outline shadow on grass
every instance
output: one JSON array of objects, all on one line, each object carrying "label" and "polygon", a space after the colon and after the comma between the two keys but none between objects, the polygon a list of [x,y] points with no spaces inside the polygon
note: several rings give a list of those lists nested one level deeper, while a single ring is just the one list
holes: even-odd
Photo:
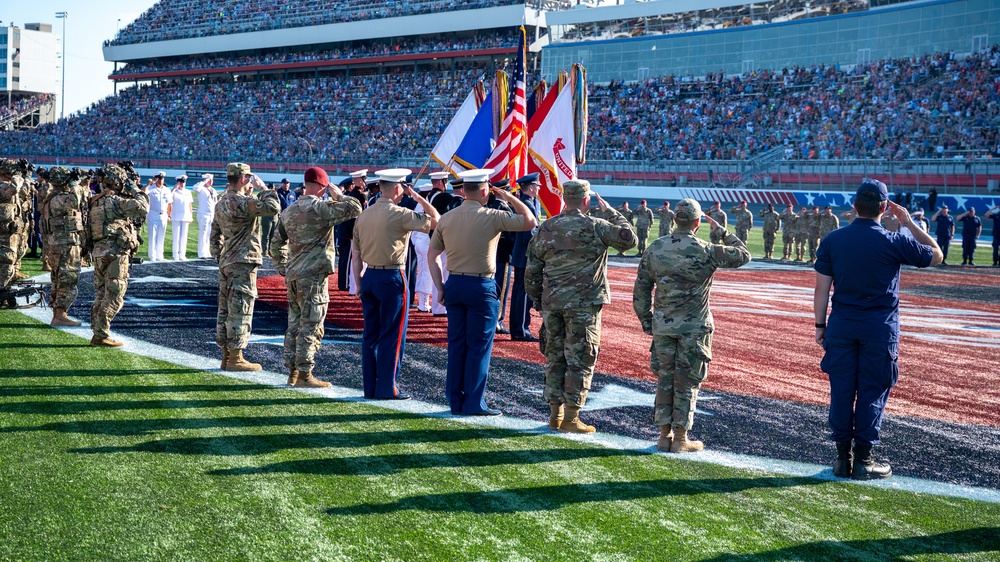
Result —
[{"label": "shadow on grass", "polygon": [[785,548],[744,555],[725,554],[708,560],[715,562],[733,562],[747,560],[760,561],[801,560],[902,560],[918,555],[935,555],[940,556],[999,552],[1000,548],[1000,527],[981,527],[924,536],[847,541],[823,541],[803,544]]},{"label": "shadow on grass", "polygon": [[239,408],[296,405],[310,405],[331,404],[330,399],[319,397],[294,397],[284,398],[276,397],[273,398],[221,400],[203,399],[173,400],[136,400],[90,401],[71,402],[67,401],[37,401],[0,404],[0,412],[51,415],[73,415],[103,411],[216,408]]},{"label": "shadow on grass", "polygon": [[17,426],[0,428],[0,433],[11,433],[44,431],[119,436],[141,436],[167,430],[196,430],[222,428],[266,427],[375,422],[383,422],[389,420],[409,420],[426,419],[421,415],[398,412],[384,412],[386,413],[283,416],[250,416],[150,419],[99,420],[45,423],[33,426]]},{"label": "shadow on grass", "polygon": [[38,323],[0,323],[0,330],[9,329],[15,329],[19,330],[24,329],[51,329],[51,327],[46,324]]},{"label": "shadow on grass", "polygon": [[530,511],[551,511],[575,504],[608,501],[630,501],[677,496],[692,496],[706,494],[730,494],[755,489],[771,489],[823,484],[820,480],[800,477],[761,477],[757,478],[731,478],[688,480],[663,479],[659,480],[556,485],[480,492],[461,492],[413,496],[389,503],[376,504],[370,503],[327,509],[328,515],[347,516],[388,514],[409,510],[440,512],[467,512],[481,514],[497,514]]},{"label": "shadow on grass", "polygon": [[68,452],[83,454],[100,454],[136,452],[187,455],[211,455],[236,456],[269,454],[292,449],[312,449],[358,447],[422,443],[438,443],[488,439],[500,439],[524,437],[523,433],[510,430],[470,429],[447,430],[407,430],[333,433],[329,432],[297,433],[174,438],[150,441],[127,447],[100,447],[73,449]]},{"label": "shadow on grass", "polygon": [[97,385],[62,386],[42,385],[0,387],[0,397],[49,396],[98,396],[111,395],[189,393],[236,392],[266,390],[274,387],[255,384],[238,384],[218,384],[162,385],[157,384],[147,385],[132,385],[128,386],[112,385],[101,386]]},{"label": "shadow on grass", "polygon": [[584,459],[634,456],[647,455],[641,452],[601,448],[563,448],[559,449],[542,449],[464,452],[433,454],[407,454],[309,459],[281,462],[258,467],[247,467],[210,471],[210,475],[230,476],[264,474],[281,472],[317,475],[392,475],[409,469],[499,466],[512,464],[525,465]]},{"label": "shadow on grass", "polygon": [[7,378],[15,379],[20,378],[63,377],[73,378],[82,377],[113,377],[184,374],[202,373],[203,371],[195,369],[185,368],[130,369],[61,369],[57,370],[49,369],[42,370],[32,369],[29,364],[22,368],[14,369],[0,369],[0,379]]}]

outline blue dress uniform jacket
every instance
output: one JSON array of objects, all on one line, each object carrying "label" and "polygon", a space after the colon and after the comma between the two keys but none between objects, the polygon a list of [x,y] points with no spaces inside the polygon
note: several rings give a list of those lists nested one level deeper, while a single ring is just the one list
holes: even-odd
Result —
[{"label": "blue dress uniform jacket", "polygon": [[[537,225],[533,230],[514,233],[514,244],[511,259],[511,264],[514,269],[514,277],[511,292],[510,317],[510,330],[512,339],[523,339],[531,336],[530,329],[531,316],[530,311],[533,306],[531,299],[525,293],[525,273],[527,265],[527,252],[529,244],[538,230]],[[540,215],[540,205],[538,199],[522,194],[518,197],[532,212],[537,220]]]}]

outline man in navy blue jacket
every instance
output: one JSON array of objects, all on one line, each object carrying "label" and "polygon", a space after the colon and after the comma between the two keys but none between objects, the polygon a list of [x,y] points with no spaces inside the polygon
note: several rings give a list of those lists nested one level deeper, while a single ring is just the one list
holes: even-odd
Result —
[{"label": "man in navy blue jacket", "polygon": [[[892,474],[889,464],[874,462],[871,449],[878,444],[883,413],[891,389],[898,379],[899,327],[899,282],[901,265],[912,265],[923,268],[940,263],[944,259],[941,250],[931,236],[918,228],[905,208],[889,201],[886,185],[877,180],[865,179],[857,191],[854,204],[858,217],[849,226],[830,233],[822,242],[817,252],[814,308],[816,327],[815,341],[826,350],[820,366],[829,376],[831,391],[829,422],[839,455],[833,466],[835,476],[860,480],[889,478]],[[880,225],[880,219],[887,210],[904,226],[911,230],[912,236],[889,232]],[[832,310],[827,321],[831,285],[833,289]]]},{"label": "man in navy blue jacket", "polygon": [[[539,340],[530,331],[532,302],[525,292],[524,280],[527,263],[527,251],[528,245],[538,230],[537,226],[530,231],[515,232],[511,263],[514,269],[514,278],[511,294],[510,317],[510,331],[512,340],[533,342]],[[532,173],[516,180],[519,187],[519,198],[532,212],[537,220],[540,215],[540,205],[537,197],[540,185],[538,173]]]}]

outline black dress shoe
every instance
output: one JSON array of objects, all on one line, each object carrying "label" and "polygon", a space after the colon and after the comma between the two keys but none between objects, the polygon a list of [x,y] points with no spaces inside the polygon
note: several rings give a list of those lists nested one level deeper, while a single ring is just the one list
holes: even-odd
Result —
[{"label": "black dress shoe", "polygon": [[489,408],[485,410],[480,412],[469,414],[465,415],[478,416],[499,416],[503,413],[497,409]]},{"label": "black dress shoe", "polygon": [[512,336],[511,339],[513,341],[536,342],[540,339],[530,334],[528,334],[524,336]]},{"label": "black dress shoe", "polygon": [[496,329],[496,333],[503,334],[507,334],[511,333],[501,324],[498,324]]},{"label": "black dress shoe", "polygon": [[388,397],[375,397],[374,400],[397,400],[401,401],[406,400],[410,400],[412,396],[406,393],[399,392],[396,396]]}]

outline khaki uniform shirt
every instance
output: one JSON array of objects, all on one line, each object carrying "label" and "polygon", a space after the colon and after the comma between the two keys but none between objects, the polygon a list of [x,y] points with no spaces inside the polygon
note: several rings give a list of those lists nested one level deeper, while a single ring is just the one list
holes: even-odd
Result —
[{"label": "khaki uniform shirt", "polygon": [[521,215],[483,207],[480,203],[466,199],[461,205],[442,216],[431,240],[430,248],[446,253],[448,271],[453,274],[494,274],[496,267],[496,250],[500,233],[504,231],[520,231],[524,229],[524,219]]},{"label": "khaki uniform shirt", "polygon": [[311,277],[325,278],[334,271],[335,248],[334,243],[334,226],[357,216],[361,213],[361,204],[355,197],[345,196],[338,201],[325,201],[311,195],[304,195],[291,204],[280,214],[272,236],[270,251],[275,267],[289,279],[301,279]]},{"label": "khaki uniform shirt", "polygon": [[405,260],[411,231],[429,233],[432,220],[428,215],[404,208],[396,204],[389,198],[381,197],[361,213],[355,224],[353,235],[354,244],[358,246],[363,262],[371,266],[404,266]]}]

